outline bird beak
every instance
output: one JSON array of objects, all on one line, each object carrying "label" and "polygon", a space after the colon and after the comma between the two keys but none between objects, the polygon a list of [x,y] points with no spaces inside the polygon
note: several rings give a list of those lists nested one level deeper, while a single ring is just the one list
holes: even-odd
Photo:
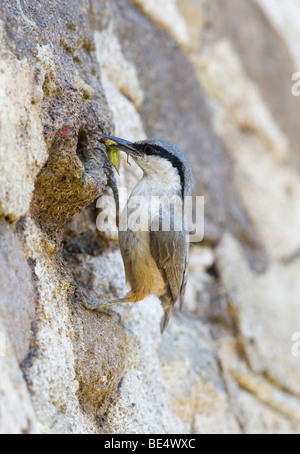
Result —
[{"label": "bird beak", "polygon": [[110,144],[109,147],[119,149],[129,154],[130,155],[139,155],[138,151],[135,147],[134,143],[128,141],[123,139],[112,136],[104,135],[102,133],[100,137],[102,142],[105,142],[107,139],[115,143]]}]

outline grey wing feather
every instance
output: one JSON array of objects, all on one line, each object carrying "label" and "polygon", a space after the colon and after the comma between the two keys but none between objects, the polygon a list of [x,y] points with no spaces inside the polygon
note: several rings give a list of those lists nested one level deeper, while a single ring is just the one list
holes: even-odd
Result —
[{"label": "grey wing feather", "polygon": [[188,252],[188,245],[186,242],[186,231],[177,232],[173,231],[169,232],[158,231],[150,231],[150,250],[153,257],[163,273],[171,291],[173,302],[174,305],[180,296],[181,301],[180,305],[182,308],[182,302],[185,289],[187,274]]}]

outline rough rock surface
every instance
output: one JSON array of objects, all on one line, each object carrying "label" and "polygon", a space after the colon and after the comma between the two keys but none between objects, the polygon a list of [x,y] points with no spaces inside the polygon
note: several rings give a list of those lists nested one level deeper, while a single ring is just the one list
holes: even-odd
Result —
[{"label": "rough rock surface", "polygon": [[[300,351],[296,344],[300,330],[300,213],[299,100],[292,95],[292,73],[299,71],[300,1],[260,0],[89,0],[40,0],[17,0],[0,4],[0,410],[0,433],[198,433],[300,433]],[[192,163],[195,180],[195,195],[205,195],[205,241],[191,246],[190,275],[183,314],[174,311],[169,327],[161,338],[158,328],[162,310],[156,298],[117,308],[123,320],[85,310],[75,290],[77,284],[101,300],[125,295],[124,271],[115,233],[97,231],[99,196],[111,194],[109,163],[97,139],[99,131],[134,140],[153,137],[175,141],[186,151]],[[130,190],[141,174],[139,169],[123,160],[118,185]]]}]

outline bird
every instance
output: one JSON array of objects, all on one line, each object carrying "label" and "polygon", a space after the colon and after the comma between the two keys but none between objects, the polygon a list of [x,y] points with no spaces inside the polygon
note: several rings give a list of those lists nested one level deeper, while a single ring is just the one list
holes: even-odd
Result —
[{"label": "bird", "polygon": [[[184,210],[185,198],[192,195],[193,181],[192,170],[188,158],[181,148],[173,143],[161,140],[147,140],[132,142],[116,137],[101,134],[100,140],[112,144],[113,148],[124,152],[136,162],[143,172],[143,175],[134,188],[120,217],[119,234],[119,244],[125,270],[126,280],[132,287],[125,297],[103,302],[93,302],[88,306],[94,310],[104,311],[108,308],[117,304],[140,301],[151,295],[159,297],[164,313],[160,326],[162,334],[169,323],[171,309],[179,299],[181,311],[183,303],[187,280],[189,257],[189,246],[188,231],[184,218]],[[145,224],[143,229],[130,224],[129,218],[137,208],[136,200],[141,204],[139,212],[143,220],[139,219],[139,224]]]}]

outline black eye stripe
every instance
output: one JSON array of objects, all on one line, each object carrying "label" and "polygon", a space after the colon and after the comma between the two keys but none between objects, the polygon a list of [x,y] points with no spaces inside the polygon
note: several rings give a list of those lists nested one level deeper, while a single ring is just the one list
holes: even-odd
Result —
[{"label": "black eye stripe", "polygon": [[184,168],[182,163],[180,159],[162,147],[155,145],[155,147],[153,147],[149,145],[145,145],[143,148],[143,152],[147,155],[149,156],[153,155],[154,156],[156,155],[168,160],[176,170],[177,170],[180,177],[181,184],[182,190],[181,195],[184,196],[184,185],[185,181],[184,172]]}]

